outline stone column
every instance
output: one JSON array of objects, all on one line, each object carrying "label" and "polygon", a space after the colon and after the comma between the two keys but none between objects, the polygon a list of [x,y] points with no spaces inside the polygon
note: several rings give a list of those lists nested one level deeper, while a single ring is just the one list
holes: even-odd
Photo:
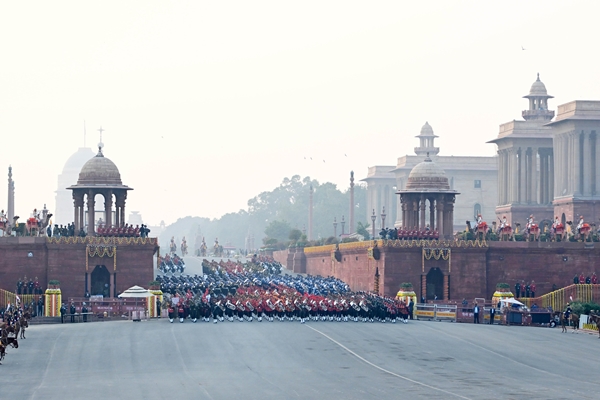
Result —
[{"label": "stone column", "polygon": [[546,204],[546,196],[545,191],[547,187],[546,180],[548,175],[547,172],[547,168],[546,164],[547,158],[546,149],[539,149],[540,163],[539,196],[539,204]]},{"label": "stone column", "polygon": [[522,204],[527,202],[527,161],[526,163],[527,155],[527,148],[521,146],[519,156],[519,191],[518,202]]},{"label": "stone column", "polygon": [[453,199],[454,198],[448,197],[444,206],[444,215],[445,213],[444,226],[445,235],[447,238],[453,236],[453,210],[454,206]]},{"label": "stone column", "polygon": [[511,189],[510,187],[511,194],[510,199],[510,203],[518,203],[518,149],[514,147],[511,150],[512,154],[511,155],[512,160],[511,163]]},{"label": "stone column", "polygon": [[444,273],[443,280],[443,296],[445,301],[449,300],[449,276],[445,274]]},{"label": "stone column", "polygon": [[426,223],[426,199],[424,194],[421,194],[420,199],[420,223],[419,225],[421,230],[425,229]]},{"label": "stone column", "polygon": [[592,181],[594,178],[592,171],[592,165],[593,149],[592,145],[591,132],[582,134],[583,138],[583,196],[592,196]]},{"label": "stone column", "polygon": [[551,204],[553,199],[554,193],[554,161],[555,163],[554,156],[554,150],[549,148],[548,153],[548,189],[547,191],[548,195],[546,199],[548,204]]},{"label": "stone column", "polygon": [[436,225],[438,226],[438,230],[440,237],[444,237],[444,224],[443,220],[444,214],[444,202],[443,195],[438,195],[436,202],[437,220]]},{"label": "stone column", "polygon": [[413,195],[412,198],[412,202],[411,223],[411,230],[413,227],[418,229],[419,225],[419,203],[417,195]]},{"label": "stone column", "polygon": [[105,222],[106,227],[111,227],[112,225],[112,206],[113,202],[112,195],[112,190],[108,190],[105,194],[104,192],[105,200],[104,206],[105,214],[105,218],[106,224]]},{"label": "stone column", "polygon": [[498,204],[500,205],[505,204],[504,193],[505,171],[505,167],[504,156],[505,150],[498,150]]},{"label": "stone column", "polygon": [[88,236],[94,236],[95,234],[95,200],[94,198],[95,194],[93,190],[89,190],[87,195],[88,215],[88,227],[87,232]]},{"label": "stone column", "polygon": [[531,195],[530,199],[532,204],[539,204],[538,187],[537,161],[538,149],[537,147],[532,147],[531,150],[531,186],[530,191],[531,189]]},{"label": "stone column", "polygon": [[407,222],[406,218],[407,214],[407,208],[405,200],[402,195],[400,196],[401,200],[401,204],[402,222],[402,226],[405,227],[406,227]]},{"label": "stone column", "polygon": [[429,198],[429,212],[430,210],[429,220],[430,228],[432,231],[438,228],[436,226],[435,223],[435,199],[433,198]]},{"label": "stone column", "polygon": [[567,190],[567,194],[573,193],[574,189],[574,144],[573,146],[574,139],[574,132],[569,132],[567,138],[567,151],[565,157],[566,170],[565,171],[565,186]]},{"label": "stone column", "polygon": [[582,157],[580,145],[580,140],[581,136],[579,132],[574,132],[573,144],[574,146],[574,188],[573,195],[580,195],[582,191],[581,182],[581,178]]},{"label": "stone column", "polygon": [[78,195],[73,190],[74,210],[74,224],[76,232],[79,230],[80,223],[79,218],[79,209],[80,205],[78,199]]},{"label": "stone column", "polygon": [[[560,186],[560,163],[562,152],[562,141],[560,137],[556,136],[552,141],[552,145],[554,148],[554,154],[556,154],[553,161],[557,164],[554,167],[554,190],[550,193],[552,193],[552,197],[558,197],[558,193]],[[552,163],[549,164],[552,166]]]},{"label": "stone column", "polygon": [[525,151],[525,155],[524,159],[525,163],[525,181],[524,200],[526,204],[530,204],[532,197],[531,189],[532,171],[532,158],[533,152],[531,148],[527,148]]}]

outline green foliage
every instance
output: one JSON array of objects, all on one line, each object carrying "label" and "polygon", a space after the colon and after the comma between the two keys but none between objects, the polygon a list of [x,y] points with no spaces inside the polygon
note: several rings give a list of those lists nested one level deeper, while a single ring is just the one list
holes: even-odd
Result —
[{"label": "green foliage", "polygon": [[497,283],[496,288],[499,289],[510,289],[510,285],[507,283]]},{"label": "green foliage", "polygon": [[49,280],[48,284],[50,285],[54,285],[58,286],[60,285],[60,281],[56,280]]},{"label": "green foliage", "polygon": [[402,283],[401,283],[400,287],[404,289],[412,289],[413,287],[412,283],[404,282]]},{"label": "green foliage", "polygon": [[356,234],[357,233],[363,236],[365,240],[370,240],[371,236],[371,235],[368,230],[370,226],[371,225],[367,223],[363,223],[359,221],[357,224]]},{"label": "green foliage", "polygon": [[289,236],[292,229],[291,225],[285,220],[275,220],[270,222],[268,226],[266,227],[264,232],[267,238],[278,239],[276,240],[282,242],[288,239]]},{"label": "green foliage", "polygon": [[298,242],[301,238],[303,236],[301,231],[298,229],[292,229],[289,233],[289,240],[293,242]]},{"label": "green foliage", "polygon": [[357,242],[360,241],[356,238],[353,238],[347,237],[342,239],[341,243],[346,243]]},{"label": "green foliage", "polygon": [[514,235],[514,239],[515,241],[519,241],[521,242],[525,241],[525,236],[521,234],[516,234]]},{"label": "green foliage", "polygon": [[148,286],[150,287],[155,286],[160,286],[160,282],[155,280],[154,280],[150,282],[149,282]]},{"label": "green foliage", "polygon": [[[212,219],[187,216],[166,227],[159,237],[159,242],[162,246],[161,254],[165,253],[172,236],[179,247],[183,235],[185,236],[191,253],[195,252],[204,236],[209,250],[217,237],[221,246],[230,244],[239,248],[245,248],[247,236],[254,236],[254,248],[260,247],[267,227],[272,221],[287,221],[289,228],[278,240],[286,243],[291,229],[308,229],[308,217],[310,186],[313,186],[313,238],[315,242],[333,235],[333,218],[336,217],[338,224],[337,231],[341,234],[341,215],[349,222],[349,189],[340,190],[332,183],[321,183],[308,177],[302,178],[298,174],[290,178],[285,178],[279,186],[271,191],[260,193],[248,201],[246,210],[226,214],[218,219]],[[356,217],[366,215],[366,187],[358,184],[354,188],[355,206],[354,211]],[[344,232],[349,232],[351,228],[347,224]],[[156,231],[149,234],[154,237]]]},{"label": "green foliage", "polygon": [[571,303],[572,312],[579,315],[584,314],[589,315],[591,310],[600,310],[600,305],[596,303],[592,302],[583,303],[578,301],[575,301]]}]

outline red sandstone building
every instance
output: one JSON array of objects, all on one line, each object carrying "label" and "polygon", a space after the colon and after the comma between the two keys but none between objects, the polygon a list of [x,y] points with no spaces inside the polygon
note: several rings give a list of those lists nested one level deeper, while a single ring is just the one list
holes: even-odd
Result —
[{"label": "red sandstone building", "polygon": [[77,233],[81,228],[87,232],[87,237],[0,237],[0,288],[15,292],[17,281],[24,278],[32,279],[36,278],[44,289],[50,280],[59,280],[62,293],[64,297],[83,297],[86,293],[103,295],[107,297],[114,297],[133,285],[147,286],[153,279],[153,256],[158,250],[157,238],[100,237],[96,236],[98,220],[94,200],[97,193],[104,196],[102,219],[106,225],[120,226],[124,223],[126,192],[132,189],[122,184],[120,174],[115,164],[103,155],[101,144],[98,154],[87,162],[81,170],[77,184],[68,188],[73,191],[74,206],[74,221]]},{"label": "red sandstone building", "polygon": [[294,248],[288,252],[280,252],[274,256],[295,272],[337,277],[347,282],[354,291],[375,291],[378,286],[380,294],[394,297],[403,282],[412,283],[416,294],[428,300],[449,300],[460,301],[464,298],[471,300],[478,297],[491,298],[497,283],[535,282],[537,287],[536,296],[572,283],[575,275],[591,276],[593,272],[600,271],[600,245],[594,242],[516,242],[512,241],[496,242],[456,240],[452,235],[452,210],[457,193],[450,189],[444,170],[431,160],[427,159],[414,167],[408,178],[406,189],[399,192],[403,220],[422,228],[426,224],[440,233],[440,240],[414,240],[376,241],[378,251],[374,251],[375,242],[369,241],[341,244],[337,250],[334,245],[308,248]]}]

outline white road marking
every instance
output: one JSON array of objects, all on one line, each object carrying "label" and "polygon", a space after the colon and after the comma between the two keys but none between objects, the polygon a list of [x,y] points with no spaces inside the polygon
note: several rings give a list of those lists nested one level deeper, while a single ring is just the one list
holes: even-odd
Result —
[{"label": "white road marking", "polygon": [[309,328],[325,337],[357,358],[369,365],[383,372],[396,377],[412,383],[418,385],[437,391],[457,397],[462,399],[471,400],[470,398],[439,388],[417,381],[390,371],[383,368],[369,361],[364,358],[337,341],[326,334],[314,328],[309,325],[305,325]]}]

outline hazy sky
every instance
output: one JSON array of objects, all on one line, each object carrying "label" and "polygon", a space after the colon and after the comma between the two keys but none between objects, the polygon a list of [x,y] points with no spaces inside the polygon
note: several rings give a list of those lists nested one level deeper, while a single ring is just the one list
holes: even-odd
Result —
[{"label": "hazy sky", "polygon": [[497,136],[499,124],[518,118],[527,105],[526,95],[538,72],[552,98],[550,108],[577,99],[600,99],[599,2],[531,1],[500,2],[464,1],[386,2],[316,1],[255,1],[177,2],[152,1],[34,2],[4,2],[0,10],[0,131],[2,136],[0,206],[6,209],[6,170],[11,163],[16,184],[16,214],[28,216],[33,208],[54,207],[57,179],[68,157],[84,144],[83,123],[87,124],[87,146],[96,147],[99,126],[104,127],[104,154],[118,165],[124,183],[136,189],[128,195],[127,211],[140,211],[147,224],[170,223],[185,215],[215,217],[244,208],[249,198],[278,186],[283,178],[298,174],[347,186],[351,168],[361,180],[371,165],[394,165],[398,157],[413,152],[421,126],[428,120],[434,130],[442,155],[494,155],[496,146],[484,143]]}]

